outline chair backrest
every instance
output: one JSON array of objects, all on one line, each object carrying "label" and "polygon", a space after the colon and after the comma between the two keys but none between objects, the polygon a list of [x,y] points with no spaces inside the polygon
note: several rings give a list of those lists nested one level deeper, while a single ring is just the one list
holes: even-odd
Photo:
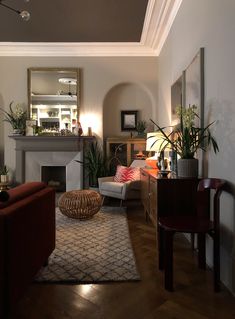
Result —
[{"label": "chair backrest", "polygon": [[[214,225],[215,227],[219,227],[219,222],[220,202],[220,196],[225,187],[226,183],[226,181],[222,179],[214,178],[207,178],[200,180],[200,181],[198,185],[198,192],[204,192],[212,190],[214,190],[213,199],[213,215]],[[205,197],[203,198],[204,197],[199,197],[198,214],[200,215],[205,207],[202,206],[205,202]],[[210,207],[209,203],[209,199],[207,196],[208,212],[208,218],[209,216],[209,211]],[[202,202],[204,199],[204,203],[200,203],[200,199],[201,198]]]}]

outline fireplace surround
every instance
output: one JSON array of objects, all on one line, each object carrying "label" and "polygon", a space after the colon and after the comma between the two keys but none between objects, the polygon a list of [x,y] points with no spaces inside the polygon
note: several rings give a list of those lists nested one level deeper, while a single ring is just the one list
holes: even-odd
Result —
[{"label": "fireplace surround", "polygon": [[42,166],[65,166],[66,175],[66,191],[73,189],[81,189],[86,187],[85,173],[83,165],[79,164],[75,160],[84,161],[84,152],[89,143],[95,138],[91,136],[80,136],[82,137],[74,136],[10,136],[10,138],[14,139],[16,144],[15,145],[16,167],[15,178],[16,184],[19,184],[30,181],[42,181]]}]

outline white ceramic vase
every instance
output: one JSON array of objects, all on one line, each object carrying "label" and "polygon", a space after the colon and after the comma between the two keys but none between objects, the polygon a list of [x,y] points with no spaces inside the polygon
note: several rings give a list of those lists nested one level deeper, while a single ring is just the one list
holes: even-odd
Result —
[{"label": "white ceramic vase", "polygon": [[16,135],[22,135],[22,133],[21,129],[13,129],[13,133],[11,134]]}]

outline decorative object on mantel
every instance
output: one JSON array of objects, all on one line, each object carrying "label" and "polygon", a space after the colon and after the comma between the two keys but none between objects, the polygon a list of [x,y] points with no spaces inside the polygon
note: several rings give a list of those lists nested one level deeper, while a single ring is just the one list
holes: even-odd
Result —
[{"label": "decorative object on mantel", "polygon": [[56,216],[56,247],[49,259],[49,264],[41,269],[36,278],[36,282],[73,283],[88,283],[114,281],[135,281],[140,279],[136,266],[134,253],[132,249],[125,210],[123,207],[102,207],[100,211],[91,219],[80,222],[79,220],[68,218],[60,213],[59,209],[57,209]]},{"label": "decorative object on mantel", "polygon": [[83,134],[83,130],[80,122],[78,122],[77,125],[77,135],[80,136]]},{"label": "decorative object on mantel", "polygon": [[[179,124],[175,126],[173,131],[169,133],[165,133],[165,127],[161,127],[152,120],[152,122],[163,135],[164,140],[171,146],[172,150],[176,152],[180,157],[177,163],[178,169],[178,176],[187,178],[194,177],[198,177],[198,159],[194,158],[198,150],[206,151],[211,144],[214,152],[217,153],[219,150],[218,145],[215,139],[211,134],[209,128],[214,122],[210,123],[204,128],[199,127],[195,126],[195,122],[196,118],[199,119],[199,117],[196,112],[198,108],[194,105],[188,107],[188,108],[180,106],[176,107],[176,113],[180,120]],[[164,150],[164,145],[162,145],[162,149]]]},{"label": "decorative object on mantel", "polygon": [[[21,17],[23,21],[28,21],[30,18],[30,13],[28,11],[24,10],[21,11],[13,8],[11,6],[7,5],[4,2],[3,4],[3,0],[0,1],[0,6],[2,6],[16,13]],[[29,2],[29,0],[24,0],[24,2]]]},{"label": "decorative object on mantel", "polygon": [[36,122],[36,120],[26,120],[26,126],[25,135],[28,136],[34,136],[35,134]]},{"label": "decorative object on mantel", "polygon": [[87,135],[90,136],[92,136],[92,127],[88,127],[88,131]]},{"label": "decorative object on mantel", "polygon": [[23,104],[16,104],[14,111],[13,108],[13,104],[14,102],[12,101],[9,106],[10,111],[8,112],[1,108],[0,110],[4,113],[5,119],[4,117],[4,121],[10,123],[12,127],[13,131],[13,135],[23,135],[25,132],[26,125],[27,113],[24,109],[22,105]]},{"label": "decorative object on mantel", "polygon": [[9,170],[5,164],[1,169],[0,167],[0,191],[8,189],[9,181],[9,174],[8,176]]}]

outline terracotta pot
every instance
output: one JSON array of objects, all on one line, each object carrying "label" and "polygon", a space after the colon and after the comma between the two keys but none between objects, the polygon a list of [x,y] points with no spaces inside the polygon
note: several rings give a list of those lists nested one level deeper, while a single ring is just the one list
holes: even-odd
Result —
[{"label": "terracotta pot", "polygon": [[178,177],[191,178],[197,178],[198,176],[198,159],[194,159],[195,158],[191,159],[180,159],[177,161],[178,173]]}]

